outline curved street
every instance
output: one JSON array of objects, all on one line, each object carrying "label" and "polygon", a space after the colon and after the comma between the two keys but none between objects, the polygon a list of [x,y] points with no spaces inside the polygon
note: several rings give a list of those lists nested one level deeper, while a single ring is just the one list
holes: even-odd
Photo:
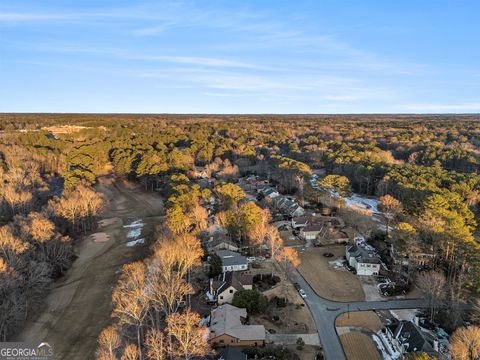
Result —
[{"label": "curved street", "polygon": [[350,311],[384,310],[395,309],[408,309],[421,308],[427,306],[423,299],[388,300],[382,301],[364,301],[342,302],[328,300],[321,297],[312,289],[308,283],[295,269],[289,272],[290,281],[298,283],[307,295],[304,300],[310,310],[316,326],[321,345],[323,349],[326,360],[345,360],[346,358],[340,341],[335,328],[335,319],[341,314]]}]

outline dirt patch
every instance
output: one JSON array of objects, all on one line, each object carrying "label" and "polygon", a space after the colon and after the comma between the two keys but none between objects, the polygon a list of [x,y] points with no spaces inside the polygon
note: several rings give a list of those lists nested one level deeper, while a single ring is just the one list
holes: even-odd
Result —
[{"label": "dirt patch", "polygon": [[372,311],[362,311],[360,312],[356,312],[344,313],[337,317],[335,324],[336,327],[358,327],[367,329],[376,332],[382,329],[383,325],[378,316]]},{"label": "dirt patch", "polygon": [[106,242],[110,240],[110,235],[107,234],[103,232],[99,233],[96,233],[91,235],[92,240],[97,243]]},{"label": "dirt patch", "polygon": [[[360,281],[357,276],[343,269],[335,269],[328,263],[335,259],[342,258],[345,254],[345,246],[330,246],[319,248],[310,248],[300,254],[302,262],[298,269],[302,275],[318,295],[327,299],[337,301],[361,301],[365,300],[365,295]],[[327,258],[322,255],[326,252],[333,253],[334,257]]]},{"label": "dirt patch", "polygon": [[315,332],[315,327],[307,307],[302,304],[288,304],[284,307],[278,307],[274,301],[271,301],[264,313],[250,316],[251,323],[264,325],[266,329],[272,333],[279,334],[301,334]]},{"label": "dirt patch", "polygon": [[303,299],[290,281],[284,279],[282,272],[277,263],[270,263],[269,270],[275,275],[280,277],[281,281],[271,288],[263,293],[270,300],[277,298],[284,299],[286,296],[287,302],[286,307],[277,307],[274,301],[270,302],[266,312],[263,314],[259,314],[252,317],[252,320],[259,324],[263,324],[267,330],[272,329],[277,333],[304,333],[315,332],[316,328],[310,312]]},{"label": "dirt patch", "polygon": [[42,308],[43,312],[29,319],[24,328],[14,341],[48,342],[54,346],[56,359],[71,359],[76,360],[93,359],[99,332],[111,322],[111,293],[120,273],[121,267],[126,263],[143,259],[148,253],[148,246],[125,247],[128,230],[122,227],[122,223],[129,223],[141,217],[145,223],[142,235],[147,239],[153,237],[154,225],[163,219],[163,202],[157,193],[147,193],[132,184],[110,181],[100,181],[97,189],[107,196],[109,203],[103,215],[104,219],[117,218],[121,220],[104,227],[104,234],[110,237],[110,241],[97,243],[89,240],[90,235],[78,242],[75,251],[77,258],[68,272],[55,283]]},{"label": "dirt patch", "polygon": [[349,332],[339,336],[346,356],[347,360],[383,360],[377,349],[371,338],[367,335],[362,333],[356,332]]}]

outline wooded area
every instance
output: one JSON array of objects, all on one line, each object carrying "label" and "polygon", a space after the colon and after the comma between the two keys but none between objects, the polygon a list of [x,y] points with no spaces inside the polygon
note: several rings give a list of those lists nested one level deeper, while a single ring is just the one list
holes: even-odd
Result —
[{"label": "wooded area", "polygon": [[[180,311],[183,301],[195,291],[188,277],[205,254],[197,235],[207,227],[209,213],[207,208],[213,193],[220,201],[216,221],[227,228],[232,237],[253,248],[265,243],[275,258],[285,266],[298,266],[297,254],[287,253],[293,248],[283,248],[277,229],[271,226],[269,212],[252,202],[244,201],[246,194],[234,182],[238,176],[252,174],[264,176],[273,181],[281,191],[318,204],[333,192],[344,194],[355,193],[379,196],[382,210],[388,213],[385,232],[377,236],[393,245],[397,253],[408,258],[419,252],[432,253],[431,272],[419,276],[423,289],[438,301],[449,304],[449,314],[432,306],[431,316],[448,316],[453,329],[459,324],[462,301],[480,296],[480,247],[477,221],[480,208],[480,118],[476,116],[276,116],[116,115],[0,114],[0,245],[1,337],[7,341],[34,308],[41,302],[51,283],[68,269],[74,259],[73,243],[80,235],[93,229],[106,200],[94,187],[98,177],[110,174],[140,183],[148,191],[160,191],[166,198],[166,221],[158,226],[158,238],[152,245],[152,255],[143,261],[126,265],[113,294],[115,325],[101,333],[98,357],[113,360],[117,348],[124,346],[124,358],[135,358],[144,350],[151,358],[162,359],[165,355],[189,358],[207,353],[210,347],[202,340],[203,328],[199,325],[199,315],[189,310]],[[213,189],[203,188],[193,181],[199,168],[220,181]],[[309,181],[314,171],[322,171],[321,194],[310,186]]]}]

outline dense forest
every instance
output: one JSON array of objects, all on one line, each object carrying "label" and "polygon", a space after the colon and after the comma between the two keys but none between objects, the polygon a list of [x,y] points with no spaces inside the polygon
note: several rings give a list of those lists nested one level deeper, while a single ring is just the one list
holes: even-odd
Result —
[{"label": "dense forest", "polygon": [[[196,168],[201,167],[225,182],[213,190],[221,200],[221,219],[240,240],[248,242],[248,217],[261,218],[261,209],[246,209],[238,204],[244,195],[233,184],[239,175],[257,174],[268,176],[282,193],[293,194],[311,201],[320,201],[308,183],[314,171],[322,170],[321,188],[381,197],[383,206],[391,213],[392,234],[388,234],[398,250],[406,253],[417,248],[431,248],[435,255],[435,267],[443,270],[449,285],[449,302],[480,295],[480,245],[478,236],[480,192],[480,117],[463,115],[437,116],[394,115],[308,116],[123,115],[3,114],[0,118],[0,247],[1,251],[0,264],[0,336],[7,340],[14,332],[16,327],[41,300],[51,283],[70,267],[74,257],[72,248],[78,236],[95,228],[96,218],[105,205],[105,197],[94,188],[98,178],[110,174],[137,182],[149,191],[160,190],[167,200],[167,221],[159,236],[165,239],[173,237],[189,252],[180,254],[169,264],[163,264],[156,254],[180,244],[163,241],[158,243],[146,263],[134,264],[124,270],[138,277],[157,278],[166,274],[158,269],[173,266],[169,273],[177,279],[183,296],[193,291],[184,277],[204,254],[192,238],[206,226],[207,214],[204,206],[212,193],[189,181]],[[155,326],[160,315],[166,316],[171,326],[168,331],[175,332],[174,322],[199,320],[192,314],[174,312],[174,302],[159,297],[157,309],[150,320]],[[115,310],[121,314],[123,297],[130,296],[118,290],[114,295]],[[132,280],[125,275],[121,278],[119,287],[129,287]],[[147,340],[156,341],[165,335],[154,331]],[[138,330],[144,318],[129,322]],[[137,333],[139,348],[141,334]]]}]

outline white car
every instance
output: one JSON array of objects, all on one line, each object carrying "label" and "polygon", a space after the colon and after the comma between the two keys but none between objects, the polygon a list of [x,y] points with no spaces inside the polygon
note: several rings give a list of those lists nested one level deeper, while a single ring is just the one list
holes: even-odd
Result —
[{"label": "white car", "polygon": [[248,263],[252,263],[255,262],[256,258],[254,257],[247,257],[247,259],[246,259]]},{"label": "white car", "polygon": [[306,298],[307,295],[306,294],[304,290],[302,288],[301,290],[300,288],[299,293],[302,298]]}]

